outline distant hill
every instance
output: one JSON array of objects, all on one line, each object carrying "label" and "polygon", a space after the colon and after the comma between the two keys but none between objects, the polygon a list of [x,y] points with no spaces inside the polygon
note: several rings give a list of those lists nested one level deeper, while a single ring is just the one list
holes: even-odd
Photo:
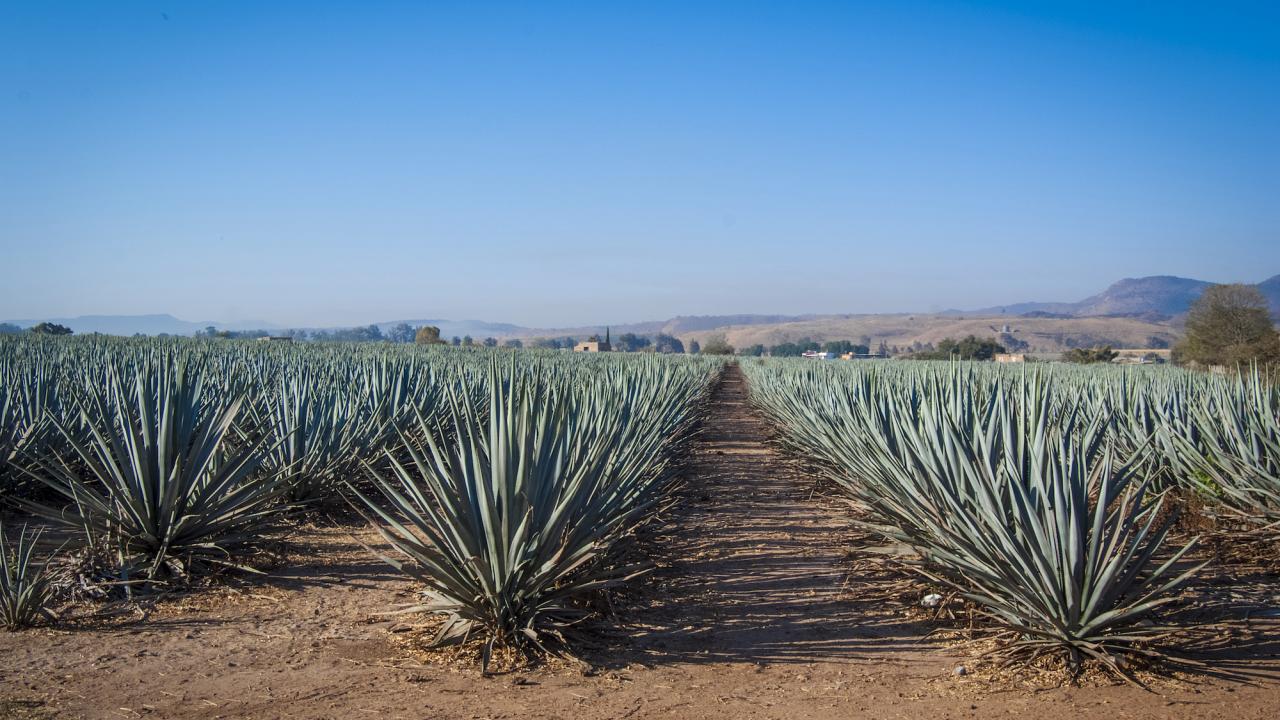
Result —
[{"label": "distant hill", "polygon": [[140,333],[146,335],[190,335],[211,325],[225,330],[243,330],[274,329],[280,327],[271,323],[256,321],[229,323],[213,321],[185,321],[168,314],[147,314],[143,315],[88,315],[73,317],[7,320],[6,322],[26,328],[42,322],[50,322],[68,327],[76,334],[99,333],[113,335],[131,336]]},{"label": "distant hill", "polygon": [[1204,290],[1213,284],[1204,281],[1170,276],[1152,276],[1141,278],[1127,278],[1113,284],[1101,293],[1085,299],[1076,304],[1075,316],[1138,316],[1148,314],[1171,316],[1184,314]]},{"label": "distant hill", "polygon": [[[678,336],[688,333],[733,326],[767,325],[811,319],[823,316],[807,315],[800,316],[780,315],[740,314],[713,316],[679,316],[666,320],[619,324],[545,328],[534,328],[507,324],[472,321],[461,323],[445,320],[408,320],[409,324],[427,324],[440,326],[443,337],[470,335],[474,338],[487,337],[505,338],[556,337],[582,337],[598,334],[602,335],[608,330],[614,337],[627,333],[651,336],[659,333]],[[394,323],[378,323],[384,329],[401,321]]]},{"label": "distant hill", "polygon": [[[374,323],[385,332],[399,323],[439,326],[444,338],[469,336],[478,340],[483,338],[584,337],[610,330],[615,337],[627,333],[651,336],[662,333],[686,339],[727,332],[733,344],[779,341],[812,335],[814,339],[856,339],[862,335],[906,344],[964,332],[991,332],[993,327],[1014,319],[1043,321],[1021,323],[1041,347],[1066,347],[1094,340],[1129,345],[1155,339],[1165,343],[1176,333],[1177,321],[1211,282],[1172,276],[1151,276],[1120,280],[1099,293],[1076,302],[1026,302],[969,311],[954,310],[930,315],[788,315],[746,314],[703,316],[679,316],[664,320],[622,324],[550,328],[536,328],[485,320],[409,319]],[[255,321],[230,323],[214,321],[186,321],[167,314],[144,315],[94,315],[65,318],[18,319],[6,321],[24,328],[45,321],[66,325],[77,333],[190,335],[211,325],[224,330],[283,330],[279,324]],[[1280,274],[1256,285],[1269,300],[1273,313],[1280,317]],[[1063,323],[1088,318],[1126,318],[1137,323],[1112,325]],[[348,325],[298,329],[331,330]]]},{"label": "distant hill", "polygon": [[[1172,276],[1150,276],[1122,279],[1099,293],[1074,303],[1050,302],[1029,302],[947,313],[966,316],[1012,315],[1032,317],[1090,317],[1107,316],[1144,318],[1157,321],[1184,315],[1204,289],[1214,284],[1206,281]],[[1267,297],[1273,313],[1280,314],[1280,274],[1256,285]]]},{"label": "distant hill", "polygon": [[1265,297],[1266,296],[1274,314],[1280,315],[1280,275],[1276,275],[1256,285]]},{"label": "distant hill", "polygon": [[1136,317],[1037,317],[878,314],[827,316],[792,322],[728,327],[686,334],[680,337],[687,344],[691,339],[704,343],[711,334],[723,335],[730,344],[739,348],[760,344],[767,346],[806,339],[820,342],[846,339],[878,347],[881,342],[904,351],[915,345],[936,344],[946,338],[959,338],[971,335],[996,338],[1010,348],[1032,352],[1053,353],[1076,347],[1107,345],[1119,348],[1167,348],[1177,341],[1180,333],[1172,324]]}]

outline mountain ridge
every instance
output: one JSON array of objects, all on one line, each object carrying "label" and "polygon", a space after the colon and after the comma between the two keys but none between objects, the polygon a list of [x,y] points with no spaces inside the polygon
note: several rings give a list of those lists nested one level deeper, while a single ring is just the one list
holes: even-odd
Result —
[{"label": "mountain ridge", "polygon": [[[1043,313],[1073,317],[1147,317],[1153,319],[1169,319],[1184,315],[1203,291],[1216,283],[1170,275],[1154,275],[1135,278],[1124,278],[1113,283],[1101,292],[1076,302],[1027,302],[983,308],[971,311],[949,311],[945,313],[965,316],[1008,315],[1024,316],[1030,313]],[[1267,299],[1273,314],[1280,314],[1280,273],[1252,286],[1260,290]]]}]

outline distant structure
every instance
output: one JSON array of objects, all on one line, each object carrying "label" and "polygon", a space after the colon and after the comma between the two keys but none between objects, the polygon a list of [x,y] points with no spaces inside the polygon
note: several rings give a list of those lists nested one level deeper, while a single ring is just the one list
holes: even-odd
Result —
[{"label": "distant structure", "polygon": [[264,336],[258,338],[258,342],[274,342],[293,343],[293,337],[289,336]]},{"label": "distant structure", "polygon": [[998,363],[1021,363],[1026,362],[1026,355],[1021,353],[998,353],[993,356],[994,361]]},{"label": "distant structure", "polygon": [[880,353],[860,353],[848,352],[840,355],[838,359],[845,360],[859,360],[880,359],[884,359],[888,357],[887,355]]},{"label": "distant structure", "polygon": [[574,352],[611,352],[610,330],[607,326],[605,339],[602,342],[597,336],[593,339],[578,343],[574,348]]},{"label": "distant structure", "polygon": [[802,354],[802,357],[811,359],[828,360],[834,359],[836,356],[834,352],[812,351],[807,351]]}]

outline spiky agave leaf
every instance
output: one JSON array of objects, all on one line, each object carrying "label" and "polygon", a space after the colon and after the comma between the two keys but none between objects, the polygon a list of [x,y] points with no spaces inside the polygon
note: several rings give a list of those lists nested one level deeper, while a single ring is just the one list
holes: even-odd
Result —
[{"label": "spiky agave leaf", "polygon": [[243,397],[211,403],[201,391],[201,374],[184,361],[165,356],[140,363],[129,377],[109,368],[105,387],[87,386],[79,402],[81,421],[79,428],[52,420],[69,451],[32,459],[26,471],[60,495],[66,505],[21,500],[23,507],[71,534],[74,540],[116,556],[121,574],[156,580],[164,569],[181,573],[196,558],[227,564],[235,547],[254,539],[262,523],[282,510],[283,484],[278,477],[251,478],[264,454],[261,441],[232,447],[230,430],[242,411]]},{"label": "spiky agave leaf", "polygon": [[58,367],[41,351],[30,357],[20,360],[14,356],[0,354],[0,493],[17,490],[22,478],[14,463],[22,453],[44,453],[49,438],[47,417],[61,415],[61,397],[58,391]]},{"label": "spiky agave leaf", "polygon": [[1162,513],[1163,499],[1150,497],[1151,481],[1136,481],[1135,468],[1145,467],[1142,457],[1117,465],[1106,445],[1112,420],[1106,405],[1083,396],[1056,397],[1042,375],[1006,376],[988,384],[957,365],[946,369],[923,367],[904,376],[878,370],[860,371],[840,385],[811,374],[793,388],[783,377],[752,369],[758,401],[787,425],[795,441],[829,462],[836,479],[878,517],[877,531],[916,548],[934,576],[953,585],[1019,638],[1003,652],[1023,658],[1059,651],[1077,668],[1082,657],[1092,657],[1123,673],[1113,657],[1126,653],[1150,654],[1146,645],[1168,631],[1144,622],[1196,568],[1179,564],[1191,545],[1161,556],[1173,516]]},{"label": "spiky agave leaf", "polygon": [[278,382],[276,389],[260,393],[261,404],[250,405],[250,413],[255,420],[251,427],[267,432],[270,444],[261,467],[266,475],[284,478],[289,500],[298,503],[313,503],[332,496],[341,478],[357,468],[359,460],[380,450],[388,427],[387,420],[375,413],[362,413],[360,403],[349,389],[309,367],[304,366]]},{"label": "spiky agave leaf", "polygon": [[485,655],[497,643],[544,650],[562,645],[564,630],[585,615],[576,601],[588,592],[621,582],[642,569],[612,563],[611,552],[650,511],[670,479],[667,456],[674,442],[687,432],[697,405],[693,402],[709,381],[708,365],[670,375],[652,365],[643,373],[618,373],[580,389],[538,371],[500,370],[495,363],[489,369],[489,402],[483,417],[472,405],[466,385],[449,397],[450,441],[419,414],[421,445],[405,436],[406,463],[389,452],[390,478],[369,469],[382,498],[356,493],[381,535],[409,561],[388,560],[429,587],[428,602],[416,608],[449,616],[436,641],[449,644],[474,636],[486,638]]},{"label": "spiky agave leaf", "polygon": [[1211,391],[1195,395],[1189,410],[1190,422],[1183,424],[1168,423],[1161,429],[1175,456],[1183,482],[1207,494],[1230,514],[1256,526],[1265,534],[1276,534],[1280,525],[1280,391],[1255,367],[1248,373],[1229,379]]},{"label": "spiky agave leaf", "polygon": [[52,621],[56,619],[50,608],[53,597],[53,591],[48,564],[50,558],[36,559],[35,549],[41,538],[42,530],[31,531],[24,525],[17,535],[16,543],[11,545],[6,538],[5,528],[0,523],[0,622],[6,629],[13,630],[33,625],[42,619]]}]

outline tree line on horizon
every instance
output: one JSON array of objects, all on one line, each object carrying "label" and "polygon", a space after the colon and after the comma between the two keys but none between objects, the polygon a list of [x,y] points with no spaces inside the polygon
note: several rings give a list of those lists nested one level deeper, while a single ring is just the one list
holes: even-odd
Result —
[{"label": "tree line on horizon", "polygon": [[[1280,338],[1266,298],[1254,285],[1228,284],[1208,287],[1192,305],[1187,317],[1185,337],[1173,348],[1172,357],[1176,364],[1202,368],[1243,366],[1255,363],[1266,366],[1280,363]],[[266,330],[232,331],[209,326],[195,333],[195,337],[233,339],[284,337],[303,342],[382,342],[412,344],[547,349],[572,349],[579,342],[574,336],[537,337],[526,340],[487,337],[477,341],[469,335],[444,339],[438,326],[398,323],[385,332],[377,325],[327,330],[292,329],[270,332]],[[785,357],[799,357],[808,352],[871,355],[871,338],[817,341],[808,337],[767,346],[758,343],[738,350],[728,343],[723,334],[711,335],[701,344],[695,340],[686,345],[678,338],[661,332],[651,336],[625,332],[610,342],[613,351]],[[905,347],[880,342],[874,356],[927,360],[991,360],[997,354],[1024,349],[1009,342],[1007,333],[984,339],[973,335],[958,339],[947,338],[935,344],[917,342]],[[1110,345],[1071,349],[1062,355],[1064,361],[1082,364],[1111,362],[1118,354]],[[11,323],[0,323],[0,334],[28,333],[53,336],[72,335],[70,327],[44,321],[25,329]]]}]

